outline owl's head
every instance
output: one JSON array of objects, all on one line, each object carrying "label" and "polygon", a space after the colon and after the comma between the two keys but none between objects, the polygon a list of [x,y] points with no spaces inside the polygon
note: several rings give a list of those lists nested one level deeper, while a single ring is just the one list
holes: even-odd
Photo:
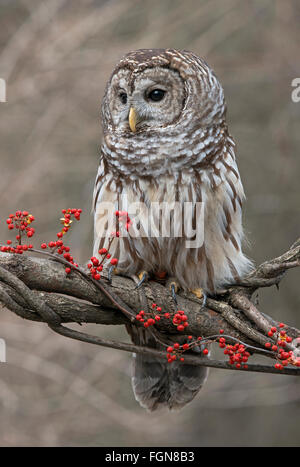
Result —
[{"label": "owl's head", "polygon": [[123,136],[133,137],[141,133],[146,134],[173,129],[181,132],[185,129],[214,126],[225,119],[225,106],[223,90],[214,73],[204,61],[190,52],[171,49],[143,49],[128,53],[122,58],[115,68],[107,85],[102,107],[104,134],[113,132]]}]

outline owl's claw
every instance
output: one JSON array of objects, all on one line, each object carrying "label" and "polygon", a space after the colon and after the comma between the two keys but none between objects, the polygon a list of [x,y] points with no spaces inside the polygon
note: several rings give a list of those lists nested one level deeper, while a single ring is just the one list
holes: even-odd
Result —
[{"label": "owl's claw", "polygon": [[179,286],[179,285],[175,279],[170,278],[167,282],[167,284],[166,284],[170,291],[174,302],[177,307],[178,304],[176,295],[180,287]]},{"label": "owl's claw", "polygon": [[139,282],[137,284],[135,288],[138,289],[142,286],[142,285],[148,278],[148,273],[145,271],[141,271],[138,275]]},{"label": "owl's claw", "polygon": [[109,268],[108,273],[108,280],[111,285],[112,282],[112,275],[115,268],[114,264],[113,266],[112,264]]},{"label": "owl's claw", "polygon": [[173,282],[170,286],[171,294],[174,301],[177,307],[178,304],[176,294],[176,287],[174,283]]},{"label": "owl's claw", "polygon": [[109,267],[108,274],[108,280],[111,285],[112,282],[112,274],[118,274],[120,273],[116,266],[112,265]]},{"label": "owl's claw", "polygon": [[203,290],[202,288],[197,288],[190,291],[199,299],[203,299],[202,303],[201,308],[205,308],[207,300],[207,295]]},{"label": "owl's claw", "polygon": [[207,295],[204,291],[203,294],[203,301],[201,306],[201,310],[202,309],[206,307],[207,299]]}]

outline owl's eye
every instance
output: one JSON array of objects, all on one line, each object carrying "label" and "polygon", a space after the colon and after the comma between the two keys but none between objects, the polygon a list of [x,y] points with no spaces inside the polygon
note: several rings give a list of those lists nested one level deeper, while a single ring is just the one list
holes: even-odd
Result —
[{"label": "owl's eye", "polygon": [[123,92],[119,94],[119,97],[121,101],[121,103],[125,105],[127,102],[127,94],[124,92]]},{"label": "owl's eye", "polygon": [[154,102],[158,102],[162,100],[164,98],[165,92],[164,90],[160,89],[154,89],[147,95],[148,99]]}]

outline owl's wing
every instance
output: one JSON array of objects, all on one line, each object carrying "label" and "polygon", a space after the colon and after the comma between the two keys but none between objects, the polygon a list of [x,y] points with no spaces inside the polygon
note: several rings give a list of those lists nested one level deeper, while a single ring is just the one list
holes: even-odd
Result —
[{"label": "owl's wing", "polygon": [[117,195],[115,183],[112,174],[107,171],[105,161],[101,153],[100,161],[94,187],[93,198],[94,229],[94,256],[98,256],[98,250],[103,247],[107,247],[108,236],[108,232],[112,232],[114,230],[113,215],[115,209],[117,209]]},{"label": "owl's wing", "polygon": [[245,256],[242,250],[242,243],[244,239],[244,234],[242,222],[242,207],[245,196],[235,157],[233,140],[229,137],[221,155],[202,176],[202,200],[205,205],[205,219],[204,230],[206,255],[213,266],[213,270],[210,274],[211,278],[211,289],[214,290],[228,282],[232,282],[238,279],[251,270],[252,266],[252,262]]}]

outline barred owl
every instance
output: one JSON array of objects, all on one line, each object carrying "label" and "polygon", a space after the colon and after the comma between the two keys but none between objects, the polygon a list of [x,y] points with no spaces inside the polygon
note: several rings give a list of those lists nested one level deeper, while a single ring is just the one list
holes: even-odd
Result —
[{"label": "barred owl", "polygon": [[[223,88],[212,70],[203,59],[190,52],[171,49],[143,49],[128,53],[117,64],[108,82],[102,104],[102,115],[104,136],[99,167],[94,188],[94,255],[99,257],[98,250],[108,245],[107,221],[102,208],[104,203],[111,203],[120,210],[120,203],[125,194],[128,203],[140,202],[141,207],[134,217],[135,225],[143,231],[143,235],[129,235],[115,239],[111,246],[111,253],[119,259],[118,272],[129,276],[145,271],[149,274],[165,273],[174,278],[183,290],[201,289],[211,295],[225,284],[236,280],[250,269],[252,263],[242,252],[241,245],[243,237],[242,218],[242,205],[244,193],[235,157],[235,144],[228,131]],[[132,383],[135,395],[140,404],[150,410],[166,405],[171,409],[181,407],[194,398],[206,379],[208,371],[203,367],[197,367],[175,362],[170,365],[161,360],[137,354],[134,359]],[[152,203],[175,203],[182,205],[188,203],[191,208],[185,222],[195,226],[198,221],[195,207],[199,202],[202,207],[203,241],[198,246],[186,247],[187,234],[175,235],[174,228],[169,236],[153,234],[145,220]],[[158,346],[144,330],[132,328],[130,333],[134,343]]]}]

